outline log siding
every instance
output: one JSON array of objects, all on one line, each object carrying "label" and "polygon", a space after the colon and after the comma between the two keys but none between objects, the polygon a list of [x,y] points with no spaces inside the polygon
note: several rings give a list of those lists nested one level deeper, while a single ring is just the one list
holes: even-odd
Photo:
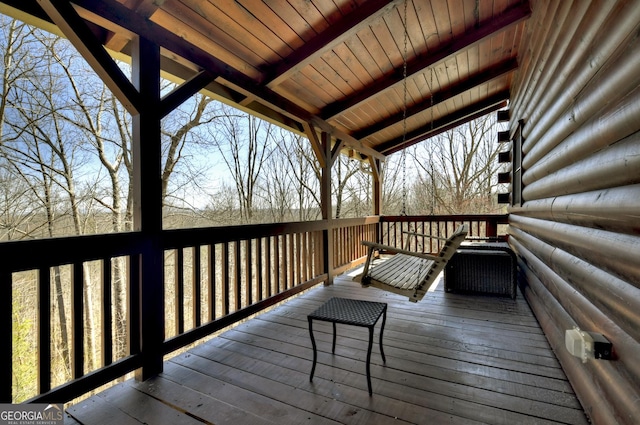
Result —
[{"label": "log siding", "polygon": [[[512,91],[510,113],[510,132],[512,139],[522,129],[522,187],[511,187],[511,197],[522,189],[522,204],[509,207],[509,241],[519,258],[521,289],[532,308],[593,424],[636,424],[640,415],[640,363],[640,235],[640,41],[638,37],[640,10],[634,2],[565,2],[570,13],[561,15],[563,35],[553,30],[554,20],[548,17],[549,1],[534,4],[530,28],[547,27],[540,37],[523,37],[522,51],[529,50],[543,54],[537,61],[520,67]],[[564,345],[565,330],[575,327],[605,335],[614,344],[614,361],[590,360],[585,364],[569,354]]]}]

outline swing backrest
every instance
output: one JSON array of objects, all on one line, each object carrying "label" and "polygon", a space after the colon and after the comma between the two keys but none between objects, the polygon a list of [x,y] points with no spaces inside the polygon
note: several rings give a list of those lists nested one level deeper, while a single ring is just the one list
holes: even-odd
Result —
[{"label": "swing backrest", "polygon": [[468,227],[465,225],[460,225],[455,231],[445,242],[443,247],[439,250],[438,256],[443,258],[445,263],[452,258],[455,253],[457,249],[464,240],[468,232]]}]

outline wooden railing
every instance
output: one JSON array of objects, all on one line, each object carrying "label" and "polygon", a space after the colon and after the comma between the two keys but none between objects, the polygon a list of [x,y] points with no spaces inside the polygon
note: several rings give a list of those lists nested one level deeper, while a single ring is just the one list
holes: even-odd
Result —
[{"label": "wooden railing", "polygon": [[[136,233],[101,235],[0,243],[0,258],[6,259],[0,265],[0,342],[4,348],[0,352],[0,362],[3,366],[0,378],[0,402],[14,403],[12,387],[16,359],[14,355],[14,315],[17,286],[31,282],[33,290],[26,295],[28,304],[38,306],[38,314],[31,326],[36,344],[32,361],[37,371],[37,384],[31,402],[67,402],[134,371],[157,370],[148,365],[161,365],[163,356],[244,319],[319,283],[331,283],[332,277],[362,262],[366,252],[360,241],[371,240],[398,246],[404,244],[402,229],[446,236],[456,223],[470,223],[470,236],[497,236],[498,225],[507,221],[506,216],[376,217],[354,219],[164,231],[152,236]],[[61,356],[51,344],[63,330],[68,329],[68,363],[61,366],[68,371],[62,376],[54,376],[54,365],[60,366]],[[154,258],[160,258],[158,272],[147,273]],[[66,322],[63,327],[60,311],[62,300],[66,302]],[[115,309],[119,295],[122,312]],[[125,294],[117,294],[116,287],[124,289]],[[161,335],[155,344],[153,339],[155,334]]]},{"label": "wooden railing", "polygon": [[380,223],[380,235],[378,242],[392,247],[432,253],[439,252],[444,242],[440,239],[418,236],[413,234],[429,235],[442,238],[446,238],[455,231],[460,224],[467,224],[469,231],[466,239],[479,240],[505,240],[508,215],[433,215],[431,216],[382,216]]}]

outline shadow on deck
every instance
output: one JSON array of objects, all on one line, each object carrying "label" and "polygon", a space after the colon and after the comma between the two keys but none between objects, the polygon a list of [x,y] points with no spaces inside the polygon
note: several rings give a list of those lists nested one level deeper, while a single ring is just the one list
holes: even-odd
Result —
[{"label": "shadow on deck", "polygon": [[[404,297],[370,288],[364,289],[345,275],[337,278],[333,286],[317,287],[166,362],[163,375],[145,382],[127,381],[67,409],[66,423],[75,424],[238,424],[426,424],[587,424],[586,417],[528,305],[520,293],[516,299],[452,294],[443,292],[442,282],[419,303],[411,303]],[[366,329],[339,325],[336,354],[331,354],[331,324],[319,322],[313,326],[318,346],[318,364],[313,383],[309,382],[312,354],[306,316],[332,296],[388,302],[388,318],[384,334],[384,346],[387,362],[383,364],[376,343],[371,361],[373,396],[368,396],[365,372],[365,361],[368,336]]]}]

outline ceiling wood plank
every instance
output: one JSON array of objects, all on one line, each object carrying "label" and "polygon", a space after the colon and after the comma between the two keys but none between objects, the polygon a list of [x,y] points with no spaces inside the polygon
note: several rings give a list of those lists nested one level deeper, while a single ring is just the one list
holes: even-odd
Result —
[{"label": "ceiling wood plank", "polygon": [[139,113],[141,106],[139,93],[131,82],[124,74],[100,42],[68,1],[38,0],[38,3],[75,47],[123,105],[127,111],[134,115]]},{"label": "ceiling wood plank", "polygon": [[319,57],[334,46],[345,42],[363,28],[369,25],[371,21],[387,13],[394,8],[401,0],[390,1],[386,0],[372,0],[359,7],[357,12],[352,13],[331,26],[320,34],[309,41],[302,47],[297,49],[289,56],[272,68],[265,79],[264,84],[269,87],[274,87],[286,80]]},{"label": "ceiling wood plank", "polygon": [[[531,9],[528,1],[519,4],[493,19],[480,25],[477,29],[451,41],[425,57],[419,57],[407,63],[407,79],[412,76],[437,63],[445,61],[450,58],[492,36],[503,31],[516,24],[530,17]],[[378,80],[373,84],[361,91],[353,94],[343,100],[335,102],[325,107],[320,115],[323,119],[328,120],[349,109],[357,106],[374,96],[402,82],[403,76],[401,69],[389,74],[387,78]]]},{"label": "ceiling wood plank", "polygon": [[[429,97],[420,102],[408,107],[406,113],[407,118],[411,117],[427,109],[463,93],[477,86],[487,83],[492,80],[502,76],[517,69],[519,63],[514,59],[509,59],[485,71],[461,81],[457,84],[442,91],[433,93],[433,98]],[[404,115],[402,111],[356,133],[352,134],[356,139],[363,139],[375,133],[398,123],[402,121]]]}]

